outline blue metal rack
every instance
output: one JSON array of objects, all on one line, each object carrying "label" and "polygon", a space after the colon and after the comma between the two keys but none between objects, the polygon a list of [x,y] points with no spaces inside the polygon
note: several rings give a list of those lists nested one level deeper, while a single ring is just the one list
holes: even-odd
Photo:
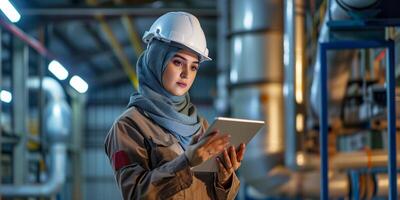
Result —
[{"label": "blue metal rack", "polygon": [[397,199],[396,154],[396,135],[395,96],[395,48],[394,41],[390,40],[376,41],[344,41],[326,42],[320,43],[320,54],[321,68],[319,76],[321,82],[321,86],[320,90],[321,94],[320,115],[320,143],[321,165],[321,199],[327,200],[329,196],[328,185],[328,154],[327,150],[328,144],[328,120],[327,93],[328,89],[327,84],[327,51],[330,50],[356,49],[369,48],[386,48],[387,67],[386,74],[387,109],[388,126],[389,160],[388,166],[389,182],[389,199],[393,200]]}]

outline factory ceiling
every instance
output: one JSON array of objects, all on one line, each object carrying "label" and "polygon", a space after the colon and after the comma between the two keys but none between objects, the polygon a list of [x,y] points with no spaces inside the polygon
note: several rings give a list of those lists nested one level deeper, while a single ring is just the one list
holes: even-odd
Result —
[{"label": "factory ceiling", "polygon": [[[178,1],[167,0],[163,1],[139,0],[56,0],[32,0],[28,1],[12,1],[21,14],[22,18],[16,25],[30,35],[43,42],[45,45],[68,70],[84,78],[92,88],[112,86],[120,84],[129,83],[131,78],[130,74],[135,72],[136,60],[145,47],[141,39],[144,31],[148,29],[156,18],[166,12],[181,10],[190,12],[199,17],[206,34],[211,56],[216,58],[216,43],[217,5],[216,1],[210,0],[196,1],[192,0]],[[214,62],[206,63],[198,76],[216,76],[216,63],[214,58]],[[6,40],[4,36],[3,41],[5,47],[10,45]],[[3,62],[7,62],[6,52],[3,56]]]}]

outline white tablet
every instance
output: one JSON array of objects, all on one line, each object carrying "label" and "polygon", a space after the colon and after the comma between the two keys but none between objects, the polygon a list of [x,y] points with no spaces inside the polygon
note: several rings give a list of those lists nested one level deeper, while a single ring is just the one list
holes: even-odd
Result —
[{"label": "white tablet", "polygon": [[[230,140],[230,146],[234,145],[232,146],[238,147],[242,143],[247,144],[257,133],[261,131],[265,124],[264,121],[249,120],[245,119],[230,118],[218,117],[207,130],[205,134],[206,135],[210,134],[213,130],[218,130],[222,133],[227,133],[231,135]],[[215,161],[216,155],[205,162],[193,168],[194,171],[213,172],[217,172],[218,170],[217,162]]]}]

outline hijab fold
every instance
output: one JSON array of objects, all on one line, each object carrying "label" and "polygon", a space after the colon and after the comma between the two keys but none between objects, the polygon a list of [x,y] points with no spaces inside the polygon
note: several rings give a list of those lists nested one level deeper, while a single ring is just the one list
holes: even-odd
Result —
[{"label": "hijab fold", "polygon": [[137,71],[139,82],[138,92],[133,94],[130,98],[128,107],[138,107],[146,113],[152,120],[175,136],[180,142],[184,150],[189,145],[191,138],[201,127],[200,121],[200,117],[198,116],[196,107],[190,102],[190,98],[188,93],[181,96],[174,96],[164,89],[162,82],[162,77],[166,67],[169,62],[177,52],[181,50],[183,46],[173,43],[167,43],[157,40],[153,40],[139,58],[137,64]]}]

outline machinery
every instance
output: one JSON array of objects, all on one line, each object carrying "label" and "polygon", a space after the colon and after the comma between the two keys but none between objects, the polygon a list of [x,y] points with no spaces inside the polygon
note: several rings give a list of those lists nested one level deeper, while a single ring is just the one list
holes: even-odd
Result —
[{"label": "machinery", "polygon": [[[400,199],[400,178],[400,137],[397,132],[397,140],[389,140],[390,130],[400,130],[400,58],[395,63],[395,92],[390,93],[395,98],[396,110],[388,109],[388,83],[389,52],[383,48],[356,48],[331,50],[323,60],[321,44],[334,44],[371,43],[382,41],[394,44],[397,58],[400,45],[400,3],[395,0],[318,0],[314,1],[296,0],[218,0],[218,12],[206,9],[196,13],[207,19],[217,18],[217,44],[208,43],[211,56],[216,45],[218,49],[216,57],[217,69],[205,66],[207,78],[202,79],[201,90],[203,101],[199,107],[207,109],[209,115],[214,112],[220,115],[266,121],[266,130],[257,134],[247,147],[246,156],[238,173],[241,180],[241,189],[237,199]],[[117,89],[111,84],[122,80],[126,73],[134,86],[136,77],[131,63],[117,39],[125,34],[114,34],[106,21],[107,17],[114,19],[121,15],[122,20],[135,49],[129,54],[139,54],[141,49],[140,42],[135,41],[133,21],[127,15],[146,18],[138,23],[143,30],[148,18],[160,15],[166,10],[155,11],[160,7],[165,6],[163,1],[154,1],[151,8],[128,9],[95,7],[91,9],[65,10],[59,19],[86,17],[96,22],[92,24],[84,24],[81,33],[88,32],[111,56],[101,51],[90,52],[103,58],[97,63],[80,54],[80,63],[91,62],[98,72],[103,72],[96,79],[100,86],[110,84],[109,90],[96,96],[91,108],[83,107],[83,100],[63,82],[47,76],[43,71],[44,63],[51,59],[52,53],[38,42],[18,31],[17,26],[9,26],[0,19],[0,38],[10,46],[3,48],[0,40],[0,58],[11,60],[11,65],[0,61],[0,90],[13,90],[13,102],[1,104],[0,115],[0,199],[80,199],[81,182],[90,179],[88,190],[94,189],[97,182],[106,181],[94,190],[104,192],[88,199],[102,196],[106,199],[114,199],[104,194],[114,189],[119,196],[111,170],[104,155],[101,133],[106,134],[107,122],[122,112],[126,103],[123,99],[116,100],[115,96],[124,97],[131,89],[132,84]],[[43,12],[50,16],[56,15],[54,10],[40,10],[31,9],[29,14],[38,15]],[[87,153],[80,148],[82,135],[89,135]],[[120,63],[123,69],[111,74],[106,65],[114,65]],[[87,130],[83,133],[83,114],[88,109]],[[69,42],[61,27],[54,33]],[[394,126],[386,116],[394,111],[396,116]],[[82,165],[80,153],[93,159]],[[108,39],[113,50],[107,50],[107,43],[101,42],[103,37]],[[105,34],[96,37],[96,25]],[[111,57],[112,62],[99,63],[106,57]],[[89,6],[97,5],[96,1],[86,1]],[[327,78],[321,78],[321,71],[326,70]],[[195,1],[183,1],[178,3],[190,5]],[[59,194],[66,191],[70,194],[63,198]],[[326,95],[322,95],[323,87],[327,83]],[[205,96],[217,96],[215,101],[210,100]],[[395,174],[391,173],[390,166],[396,166]],[[394,141],[398,142],[396,148],[390,148]],[[13,36],[1,37],[7,31]],[[215,90],[212,82],[215,77],[217,86]],[[89,40],[82,40],[82,44],[90,44]],[[77,48],[70,44],[73,53]],[[212,90],[209,95],[202,90]],[[329,120],[324,121],[325,113]],[[80,27],[77,22],[73,27]]]},{"label": "machinery", "polygon": [[[319,124],[321,99],[319,74],[320,70],[319,49],[309,56],[314,59],[314,65],[307,68],[306,50],[307,33],[305,27],[305,1],[299,1],[269,1],[232,1],[232,12],[237,14],[232,18],[231,55],[232,67],[230,73],[232,103],[232,116],[265,120],[268,125],[265,133],[260,133],[248,146],[247,156],[240,172],[245,185],[246,197],[262,199],[270,197],[325,199],[321,196],[323,179],[321,175],[320,128]],[[384,199],[389,197],[389,182],[387,167],[389,158],[388,154],[387,113],[385,75],[387,68],[384,49],[354,49],[329,52],[327,57],[328,69],[328,141],[327,148],[329,163],[327,177],[329,185],[329,198],[337,199],[344,198],[365,198]],[[327,2],[325,17],[321,19],[321,26],[317,42],[385,40],[387,37],[384,18],[399,19],[399,15],[389,10],[388,5],[396,2],[375,0],[367,1],[346,1],[335,0]],[[399,36],[398,30],[390,37],[397,43]],[[306,73],[313,76],[307,80]],[[282,16],[284,21],[276,20]],[[396,100],[400,94],[396,91]],[[396,163],[400,164],[398,155]],[[396,108],[398,117],[400,110]],[[308,81],[311,87],[306,87]]]}]

